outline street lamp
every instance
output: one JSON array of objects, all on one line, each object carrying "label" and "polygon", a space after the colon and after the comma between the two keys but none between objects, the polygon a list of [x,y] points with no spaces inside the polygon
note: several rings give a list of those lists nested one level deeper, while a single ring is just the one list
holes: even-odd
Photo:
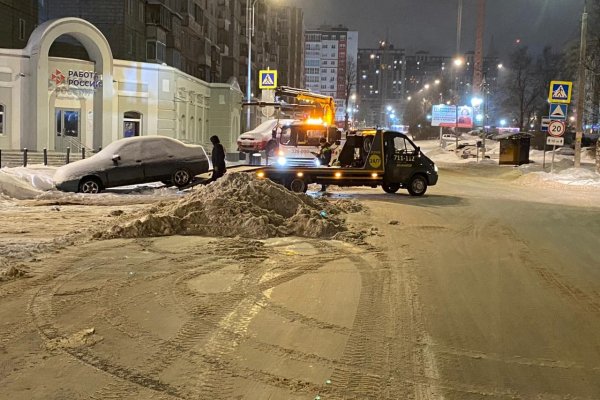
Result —
[{"label": "street lamp", "polygon": [[[251,87],[252,61],[252,38],[254,35],[255,26],[254,13],[255,6],[258,0],[247,0],[246,21],[247,32],[248,42],[248,56],[247,79],[247,102],[250,103],[252,98]],[[251,122],[251,110],[249,106],[247,108],[247,128],[249,131]]]},{"label": "street lamp", "polygon": [[479,108],[483,102],[482,98],[474,97],[471,100],[471,105],[475,108]]}]

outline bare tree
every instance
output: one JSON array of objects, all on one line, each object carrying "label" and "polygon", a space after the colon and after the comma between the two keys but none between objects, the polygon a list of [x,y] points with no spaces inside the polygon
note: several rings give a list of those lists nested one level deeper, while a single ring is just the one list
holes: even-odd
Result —
[{"label": "bare tree", "polygon": [[538,95],[536,88],[536,79],[532,65],[532,60],[527,47],[518,47],[510,56],[510,64],[509,62],[510,74],[507,84],[505,88],[506,92],[505,96],[504,107],[515,119],[520,129],[524,128],[528,119],[533,113],[535,105],[535,101]]},{"label": "bare tree", "polygon": [[534,75],[534,91],[537,96],[531,111],[538,117],[536,122],[541,123],[541,117],[548,115],[548,104],[547,100],[549,87],[549,83],[553,80],[568,80],[570,76],[564,76],[564,54],[555,52],[550,46],[546,46],[538,57],[533,71]]},{"label": "bare tree", "polygon": [[344,91],[345,99],[345,111],[344,130],[349,130],[349,116],[348,109],[350,104],[349,102],[351,94],[353,89],[356,84],[357,76],[357,71],[356,60],[352,58],[347,59],[346,68],[345,93]]}]

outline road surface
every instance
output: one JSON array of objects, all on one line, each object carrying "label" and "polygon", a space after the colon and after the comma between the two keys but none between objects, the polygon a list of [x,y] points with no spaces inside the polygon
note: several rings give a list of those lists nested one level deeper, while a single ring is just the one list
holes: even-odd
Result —
[{"label": "road surface", "polygon": [[[29,257],[17,266],[29,276],[0,283],[0,399],[305,399],[436,399],[600,399],[600,259],[597,240],[600,235],[600,196],[588,192],[518,186],[511,168],[482,167],[474,173],[467,166],[441,170],[440,183],[423,198],[385,194],[379,189],[352,189],[334,193],[358,199],[368,210],[347,216],[350,223],[367,235],[366,244],[293,238],[267,240],[172,237],[145,239],[86,240],[84,231]],[[0,235],[6,241],[19,232],[37,242],[69,232],[69,219],[82,225],[107,222],[115,209],[134,210],[138,205],[63,206],[53,213],[49,203],[1,209],[4,223]]]}]

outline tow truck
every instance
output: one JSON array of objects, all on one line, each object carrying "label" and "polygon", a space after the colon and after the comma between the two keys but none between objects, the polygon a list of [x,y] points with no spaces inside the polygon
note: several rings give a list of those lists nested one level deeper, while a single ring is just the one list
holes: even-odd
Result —
[{"label": "tow truck", "polygon": [[426,191],[428,187],[436,184],[438,179],[438,169],[434,162],[424,155],[418,146],[404,134],[399,132],[379,129],[368,129],[349,132],[337,159],[332,167],[303,167],[274,164],[270,166],[259,167],[248,172],[256,174],[259,179],[268,179],[281,184],[292,191],[301,193],[307,191],[308,185],[314,183],[319,184],[345,186],[365,186],[374,187],[381,186],[386,193],[395,193],[401,188],[405,188],[412,196],[422,196]]},{"label": "tow truck", "polygon": [[[285,161],[287,165],[304,166],[313,166],[315,158],[311,153],[319,151],[319,139],[324,137],[332,144],[340,142],[341,133],[334,124],[335,112],[335,103],[333,97],[311,92],[307,90],[285,86],[280,86],[275,89],[275,97],[280,98],[291,98],[301,103],[292,104],[281,101],[274,103],[258,102],[244,103],[244,106],[274,107],[278,113],[283,110],[297,114],[302,113],[302,117],[297,115],[292,119],[276,119],[265,122],[253,130],[242,134],[238,140],[238,150],[245,152],[250,152],[266,150],[272,161]],[[269,142],[272,138],[272,131],[277,132],[276,138],[276,147],[267,148]],[[256,133],[262,126],[271,127],[269,131]]]}]

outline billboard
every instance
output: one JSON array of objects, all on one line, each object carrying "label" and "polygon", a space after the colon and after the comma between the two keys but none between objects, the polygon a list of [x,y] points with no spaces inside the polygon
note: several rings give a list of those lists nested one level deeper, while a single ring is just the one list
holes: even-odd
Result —
[{"label": "billboard", "polygon": [[433,105],[432,110],[432,126],[452,127],[456,127],[456,106],[450,105],[440,104],[442,105]]},{"label": "billboard", "polygon": [[468,106],[460,106],[458,110],[457,123],[457,128],[473,128],[473,108]]}]

